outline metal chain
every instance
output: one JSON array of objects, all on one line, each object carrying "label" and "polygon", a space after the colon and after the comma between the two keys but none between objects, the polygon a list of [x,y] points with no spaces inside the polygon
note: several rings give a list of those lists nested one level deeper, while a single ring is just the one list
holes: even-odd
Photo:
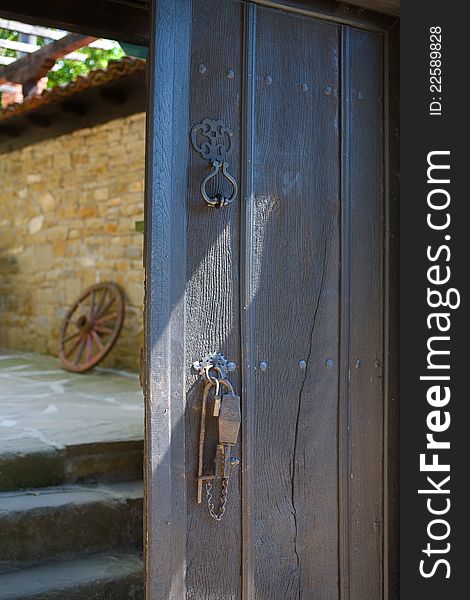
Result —
[{"label": "metal chain", "polygon": [[216,520],[220,522],[225,512],[228,495],[228,478],[222,478],[222,485],[220,497],[219,509],[216,513],[215,507],[212,500],[212,483],[209,481],[206,482],[206,491],[208,508],[210,515]]}]

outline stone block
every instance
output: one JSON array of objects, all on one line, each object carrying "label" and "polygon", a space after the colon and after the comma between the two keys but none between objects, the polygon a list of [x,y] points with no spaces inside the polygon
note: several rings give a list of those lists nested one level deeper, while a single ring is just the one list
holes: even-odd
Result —
[{"label": "stone block", "polygon": [[120,214],[127,217],[132,216],[136,217],[136,221],[138,216],[142,216],[143,210],[143,203],[126,203],[126,197],[123,203],[120,208]]},{"label": "stone block", "polygon": [[[130,264],[129,266],[129,261],[125,260],[121,260],[116,262],[116,269],[119,271],[124,271],[128,272],[129,270]],[[131,275],[131,273],[128,273],[128,275]]]},{"label": "stone block", "polygon": [[38,202],[44,212],[50,211],[56,208],[58,202],[56,198],[50,192],[46,192],[38,197]]},{"label": "stone block", "polygon": [[88,155],[89,154],[84,151],[80,151],[74,152],[72,155],[72,162],[75,168],[80,165],[84,165],[89,163],[89,159]]},{"label": "stone block", "polygon": [[80,280],[76,278],[72,279],[69,279],[64,282],[65,290],[65,300],[67,305],[71,305],[79,296],[82,290],[82,285]]},{"label": "stone block", "polygon": [[70,169],[72,165],[71,160],[70,154],[66,153],[58,153],[54,155],[53,160],[53,168],[56,169]]},{"label": "stone block", "polygon": [[92,256],[83,256],[82,254],[81,261],[80,260],[81,264],[82,265],[86,267],[94,267],[96,263],[96,259]]},{"label": "stone block", "polygon": [[91,217],[96,215],[96,208],[93,204],[88,206],[84,206],[80,207],[79,212],[80,217],[83,219],[87,219]]},{"label": "stone block", "polygon": [[104,187],[94,190],[94,192],[93,197],[95,201],[107,200],[109,196],[109,192],[108,188]]},{"label": "stone block", "polygon": [[64,240],[66,239],[68,231],[68,227],[65,225],[57,225],[50,227],[47,231],[47,238],[49,241]]},{"label": "stone block", "polygon": [[26,182],[29,184],[37,183],[42,181],[42,176],[43,175],[30,173],[26,175]]},{"label": "stone block", "polygon": [[110,223],[106,223],[105,228],[107,232],[112,233],[116,233],[118,229],[118,226],[116,222],[108,222]]},{"label": "stone block", "polygon": [[37,306],[54,304],[56,301],[56,295],[55,291],[51,288],[41,288],[36,291],[35,304]]},{"label": "stone block", "polygon": [[63,257],[66,255],[67,251],[67,245],[65,241],[63,240],[55,240],[52,245],[53,249],[53,253],[55,257]]},{"label": "stone block", "polygon": [[29,221],[28,225],[28,229],[30,234],[33,235],[37,233],[42,229],[44,222],[44,215],[39,215],[35,217],[34,217]]},{"label": "stone block", "polygon": [[128,283],[125,288],[126,295],[128,299],[129,304],[138,307],[142,306],[143,301],[143,285],[136,283]]},{"label": "stone block", "polygon": [[128,186],[128,191],[131,192],[143,192],[144,190],[144,180],[142,179],[138,179],[140,180],[131,181]]},{"label": "stone block", "polygon": [[86,270],[82,270],[81,275],[82,285],[83,289],[84,289],[98,282],[99,280],[97,277],[97,272],[93,269],[84,269]]},{"label": "stone block", "polygon": [[34,247],[32,255],[32,264],[33,270],[38,271],[42,270],[47,271],[50,267],[53,261],[53,257],[52,248],[51,244],[41,244]]},{"label": "stone block", "polygon": [[127,246],[125,250],[125,256],[132,259],[137,258],[142,256],[142,249],[141,247],[131,246]]}]

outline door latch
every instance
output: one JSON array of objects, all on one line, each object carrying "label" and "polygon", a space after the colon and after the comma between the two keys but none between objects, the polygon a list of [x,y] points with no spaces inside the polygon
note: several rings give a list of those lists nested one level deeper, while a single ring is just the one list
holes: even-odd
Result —
[{"label": "door latch", "polygon": [[[218,208],[227,206],[235,200],[238,192],[238,186],[235,180],[228,171],[229,164],[225,158],[232,145],[233,132],[220,120],[205,118],[198,124],[194,126],[191,131],[191,140],[193,147],[204,159],[208,160],[211,167],[210,171],[203,179],[200,186],[201,194],[207,205]],[[231,183],[232,191],[231,195],[226,197],[221,191],[212,196],[209,196],[206,190],[207,183],[219,173],[221,168],[221,174]]]},{"label": "door latch", "polygon": [[[199,439],[197,486],[197,503],[202,503],[203,484],[205,483],[208,508],[211,516],[217,521],[221,520],[226,508],[229,479],[233,468],[239,464],[239,459],[233,455],[233,449],[237,442],[241,421],[241,414],[240,397],[235,394],[231,383],[227,378],[228,370],[227,366],[234,363],[227,363],[223,355],[214,354],[193,364],[204,379],[205,383],[202,400]],[[206,436],[206,423],[211,393],[212,395],[212,408],[211,417],[217,419],[218,440],[213,461],[213,472],[208,474],[204,472],[204,460]],[[213,505],[213,483],[219,483],[221,489],[218,509]],[[222,394],[222,389],[225,389],[226,393]]]}]

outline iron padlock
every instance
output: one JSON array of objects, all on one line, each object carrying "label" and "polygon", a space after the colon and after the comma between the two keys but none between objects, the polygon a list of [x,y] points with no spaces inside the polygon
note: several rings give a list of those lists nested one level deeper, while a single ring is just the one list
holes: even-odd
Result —
[{"label": "iron padlock", "polygon": [[213,404],[212,415],[215,417],[219,417],[220,412],[221,400],[221,396],[219,395],[215,395],[213,399]]},{"label": "iron padlock", "polygon": [[225,444],[236,445],[241,422],[241,416],[240,397],[233,394],[227,394],[222,396],[220,410],[218,419],[219,435],[219,444]]},{"label": "iron padlock", "polygon": [[215,478],[228,478],[230,475],[233,467],[239,464],[239,459],[232,456],[232,452],[233,444],[218,444],[216,450],[214,462],[214,470]]}]

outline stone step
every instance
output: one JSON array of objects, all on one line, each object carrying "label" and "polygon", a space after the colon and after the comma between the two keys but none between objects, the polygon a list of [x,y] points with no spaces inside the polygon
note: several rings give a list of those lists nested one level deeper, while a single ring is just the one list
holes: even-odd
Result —
[{"label": "stone step", "polygon": [[75,557],[81,554],[93,553],[120,548],[137,548],[142,546],[142,483],[138,481],[120,483],[64,486],[13,492],[0,492],[0,571],[9,571],[44,561]]},{"label": "stone step", "polygon": [[0,574],[0,600],[140,600],[144,599],[143,584],[142,559],[135,554],[125,553],[101,553],[70,561],[60,562],[23,569],[18,571]]},{"label": "stone step", "polygon": [[13,490],[24,488],[35,488],[87,481],[124,481],[142,478],[143,464],[143,440],[121,440],[67,445],[60,449],[36,439],[25,438],[4,443],[0,452],[0,491]]}]

